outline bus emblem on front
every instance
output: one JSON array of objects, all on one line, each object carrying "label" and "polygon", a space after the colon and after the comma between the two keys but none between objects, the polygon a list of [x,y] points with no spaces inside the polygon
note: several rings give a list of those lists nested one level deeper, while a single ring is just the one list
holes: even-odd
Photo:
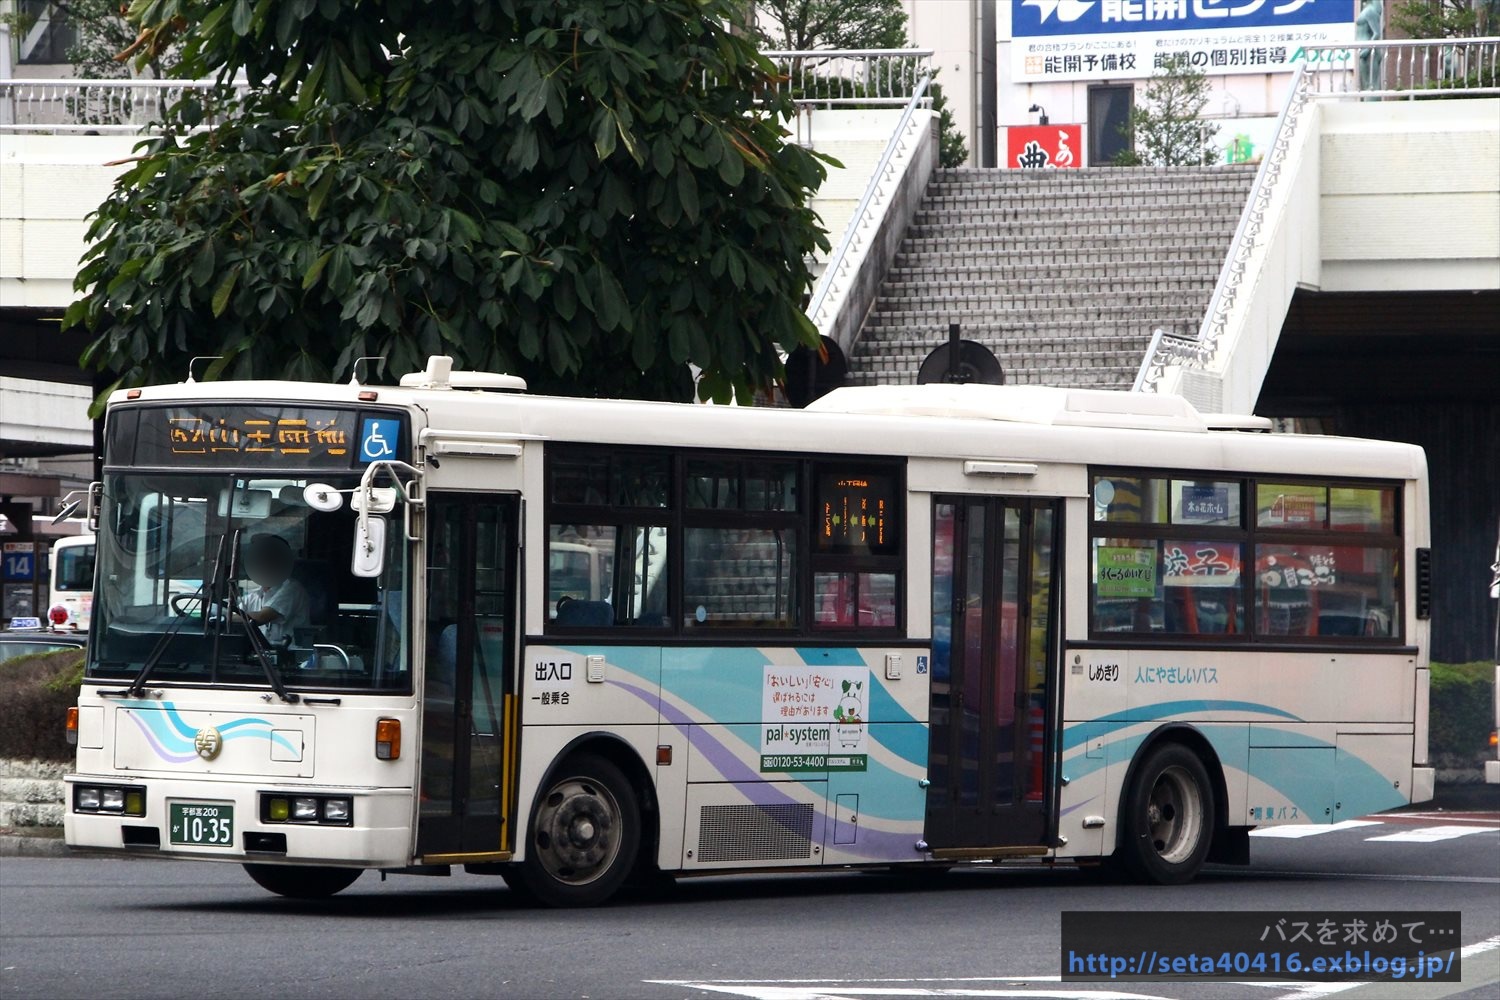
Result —
[{"label": "bus emblem on front", "polygon": [[216,758],[222,748],[223,741],[221,735],[217,729],[210,726],[199,730],[195,735],[194,744],[197,753],[203,760],[212,760]]}]

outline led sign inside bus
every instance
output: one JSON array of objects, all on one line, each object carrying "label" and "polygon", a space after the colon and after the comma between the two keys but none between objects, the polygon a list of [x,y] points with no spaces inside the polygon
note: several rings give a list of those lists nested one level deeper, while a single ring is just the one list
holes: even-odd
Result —
[{"label": "led sign inside bus", "polygon": [[885,475],[857,477],[828,473],[818,476],[818,507],[820,522],[818,528],[818,547],[821,551],[854,554],[886,553],[893,549],[894,544],[892,515],[894,511],[893,478]]}]

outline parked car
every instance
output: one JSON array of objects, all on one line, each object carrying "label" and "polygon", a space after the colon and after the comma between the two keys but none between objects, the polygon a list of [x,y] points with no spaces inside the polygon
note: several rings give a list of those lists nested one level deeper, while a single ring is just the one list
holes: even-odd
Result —
[{"label": "parked car", "polygon": [[75,632],[58,632],[37,628],[8,629],[0,632],[0,662],[28,655],[83,648],[87,641],[87,634]]}]

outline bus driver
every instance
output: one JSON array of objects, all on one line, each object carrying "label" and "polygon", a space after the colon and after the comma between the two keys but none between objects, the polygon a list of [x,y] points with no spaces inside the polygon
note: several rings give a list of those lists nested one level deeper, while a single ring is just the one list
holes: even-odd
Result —
[{"label": "bus driver", "polygon": [[243,595],[240,606],[246,617],[260,627],[267,641],[274,646],[284,646],[292,637],[294,629],[310,625],[309,597],[302,585],[291,577],[294,558],[288,543],[278,535],[262,534],[252,538],[245,556],[246,575],[258,586]]}]

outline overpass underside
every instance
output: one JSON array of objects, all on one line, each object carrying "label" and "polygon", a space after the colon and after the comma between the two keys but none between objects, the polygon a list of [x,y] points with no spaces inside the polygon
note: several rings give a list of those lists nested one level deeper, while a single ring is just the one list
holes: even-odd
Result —
[{"label": "overpass underside", "polygon": [[1410,442],[1424,447],[1429,463],[1433,546],[1435,555],[1432,659],[1457,663],[1489,656],[1496,610],[1488,596],[1489,568],[1500,522],[1500,291],[1314,293],[1300,290],[1294,295],[1255,410],[1265,416],[1300,418],[1324,433]]}]

